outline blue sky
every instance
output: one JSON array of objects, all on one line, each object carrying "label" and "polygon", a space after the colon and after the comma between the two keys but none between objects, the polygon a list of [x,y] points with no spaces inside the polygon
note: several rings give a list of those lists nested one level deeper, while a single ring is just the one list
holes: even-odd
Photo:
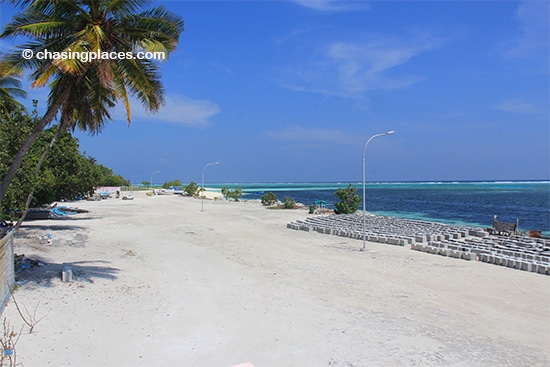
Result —
[{"label": "blue sky", "polygon": [[[206,169],[206,182],[360,182],[363,145],[370,136],[393,129],[397,133],[372,140],[365,156],[367,181],[526,180],[550,178],[549,6],[547,1],[289,1],[171,1],[159,2],[182,16],[186,24],[177,49],[162,66],[167,103],[158,114],[149,115],[134,101],[132,125],[127,127],[122,109],[115,111],[115,118],[98,136],[76,133],[84,152],[134,182],[148,181],[155,170],[154,183],[175,180],[200,182],[203,168],[208,162],[222,162]],[[30,95],[45,104],[48,90],[35,90]],[[5,24],[13,12],[3,3],[0,21]],[[7,40],[1,40],[0,51],[8,48]]]}]

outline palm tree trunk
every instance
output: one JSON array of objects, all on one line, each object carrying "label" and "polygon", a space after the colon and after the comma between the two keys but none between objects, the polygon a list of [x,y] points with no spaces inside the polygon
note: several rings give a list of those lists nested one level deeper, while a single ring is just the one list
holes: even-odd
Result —
[{"label": "palm tree trunk", "polygon": [[0,204],[5,196],[9,185],[15,176],[25,156],[34,142],[46,127],[54,118],[62,105],[70,95],[71,89],[67,88],[61,95],[53,105],[51,105],[47,112],[36,126],[31,134],[23,144],[19,150],[5,175],[2,179],[2,182],[0,186]]},{"label": "palm tree trunk", "polygon": [[[42,154],[35,168],[35,177],[39,174],[40,170],[45,159],[50,150],[55,143],[59,135],[62,130],[66,129],[66,125],[65,127],[64,124],[60,124],[57,131],[52,138],[49,145],[45,149]],[[14,227],[16,231],[18,230],[25,218],[28,212],[30,203],[34,194],[34,186],[29,193],[25,205],[24,210],[20,218]]]}]

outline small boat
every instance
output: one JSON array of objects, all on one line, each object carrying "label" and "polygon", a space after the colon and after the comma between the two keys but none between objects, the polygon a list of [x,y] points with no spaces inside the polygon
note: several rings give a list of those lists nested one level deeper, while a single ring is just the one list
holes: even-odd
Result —
[{"label": "small boat", "polygon": [[493,235],[508,236],[512,235],[517,234],[517,231],[519,219],[516,220],[516,223],[512,223],[499,221],[497,219],[497,215],[494,215],[494,217],[492,227],[487,229],[490,234]]}]

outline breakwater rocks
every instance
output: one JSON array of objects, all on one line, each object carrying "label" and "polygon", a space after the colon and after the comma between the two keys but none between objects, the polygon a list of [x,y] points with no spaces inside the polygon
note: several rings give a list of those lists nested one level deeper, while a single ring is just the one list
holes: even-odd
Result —
[{"label": "breakwater rocks", "polygon": [[[487,231],[482,228],[454,225],[447,225],[438,223],[379,216],[367,215],[365,219],[365,237],[366,241],[408,247],[413,250],[470,261],[474,260],[515,269],[550,275],[550,241],[546,239],[530,238],[523,236],[502,237],[489,235]],[[311,231],[363,240],[363,216],[359,213],[354,214],[319,216],[307,217],[304,221],[299,220],[288,223],[286,227],[296,230]]]}]

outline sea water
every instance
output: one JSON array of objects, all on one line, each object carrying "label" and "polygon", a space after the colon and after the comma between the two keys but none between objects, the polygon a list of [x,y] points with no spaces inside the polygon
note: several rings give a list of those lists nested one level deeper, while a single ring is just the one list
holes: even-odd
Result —
[{"label": "sea water", "polygon": [[[498,220],[506,222],[519,222],[519,229],[523,231],[532,230],[541,230],[546,235],[550,235],[550,181],[535,181],[531,182],[448,182],[366,183],[366,210],[374,214],[453,224],[460,224],[484,227],[491,227],[494,215],[498,215]],[[281,201],[288,197],[305,205],[311,205],[320,200],[325,201],[328,208],[333,208],[338,199],[335,195],[337,188],[346,188],[349,183],[265,183],[223,184],[232,188],[239,187],[243,190],[243,199],[259,199],[263,193],[273,191]],[[362,183],[352,183],[358,194],[362,197]]]}]

